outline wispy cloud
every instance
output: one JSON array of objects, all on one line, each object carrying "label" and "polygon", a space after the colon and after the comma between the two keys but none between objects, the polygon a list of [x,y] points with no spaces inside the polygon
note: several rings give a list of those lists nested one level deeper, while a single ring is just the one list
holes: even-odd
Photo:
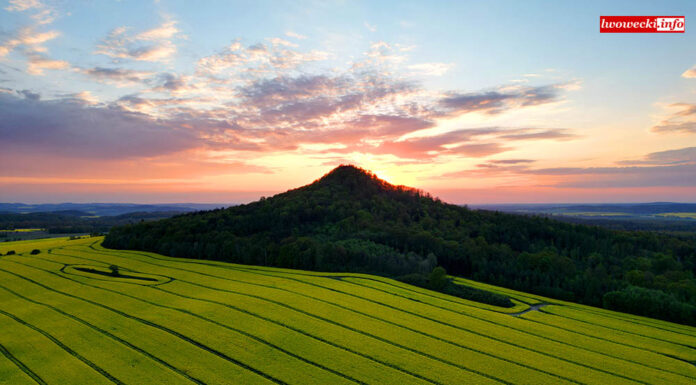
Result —
[{"label": "wispy cloud", "polygon": [[53,8],[38,0],[10,0],[8,6],[4,9],[10,12],[18,12],[31,11],[35,12],[31,16],[35,23],[39,25],[49,24],[53,22],[57,16],[57,12]]},{"label": "wispy cloud", "polygon": [[57,16],[56,10],[37,0],[11,0],[5,10],[12,12],[33,12],[30,17],[33,21],[32,25],[26,26],[19,29],[9,38],[0,45],[0,59],[16,49],[22,55],[26,57],[27,63],[27,73],[33,75],[43,75],[45,70],[67,69],[71,67],[67,62],[49,58],[47,54],[48,50],[44,44],[59,37],[62,34],[56,30],[41,31],[42,28],[54,21]]},{"label": "wispy cloud", "polygon": [[4,10],[11,11],[20,11],[18,12],[34,9],[39,9],[43,7],[43,4],[38,0],[9,0],[9,5]]},{"label": "wispy cloud", "polygon": [[652,127],[652,132],[663,133],[676,133],[691,134],[696,133],[696,104],[682,103],[675,103],[668,106],[673,112],[670,114],[658,124]]},{"label": "wispy cloud", "polygon": [[76,68],[76,71],[85,75],[92,77],[98,81],[113,84],[119,87],[123,87],[143,84],[154,75],[154,72],[133,70],[121,68],[94,67],[92,68]]},{"label": "wispy cloud", "polygon": [[532,87],[526,86],[515,86],[501,87],[501,89],[489,91],[472,93],[464,93],[450,92],[438,102],[444,108],[451,114],[464,114],[474,112],[478,112],[491,115],[501,113],[513,109],[535,106],[555,102],[559,100],[561,93],[566,83]]},{"label": "wispy cloud", "polygon": [[6,55],[16,48],[20,48],[24,52],[32,53],[41,52],[46,52],[47,50],[43,45],[43,44],[60,36],[60,32],[55,30],[41,32],[37,31],[32,27],[26,27],[19,30],[14,37],[7,40],[0,45],[0,58]]},{"label": "wispy cloud", "polygon": [[451,69],[455,65],[452,63],[446,63],[432,62],[430,63],[422,63],[409,65],[407,68],[417,75],[434,76],[441,76]]},{"label": "wispy cloud", "polygon": [[683,72],[681,76],[685,78],[696,78],[696,66],[693,67],[688,69],[684,72]]},{"label": "wispy cloud", "polygon": [[27,73],[34,75],[43,75],[45,70],[61,70],[70,68],[70,64],[68,62],[61,60],[56,60],[48,58],[40,54],[30,54],[28,57],[28,62]]},{"label": "wispy cloud", "polygon": [[296,33],[292,31],[289,31],[285,32],[285,34],[286,36],[300,40],[303,40],[307,38],[307,36]]},{"label": "wispy cloud", "polygon": [[173,40],[180,35],[180,30],[176,27],[177,23],[175,20],[167,20],[157,27],[137,33],[131,33],[127,27],[120,27],[113,30],[108,35],[97,47],[95,53],[105,55],[116,58],[156,62],[167,62],[176,54],[177,48]]},{"label": "wispy cloud", "polygon": [[234,41],[221,52],[198,59],[197,70],[199,74],[217,75],[230,71],[237,75],[248,73],[254,73],[260,75],[271,73],[277,73],[277,71],[291,70],[305,63],[324,60],[328,58],[329,54],[323,51],[313,50],[306,52],[296,50],[297,44],[278,38],[269,38],[270,46],[261,43],[245,46],[238,40]]},{"label": "wispy cloud", "polygon": [[531,167],[532,160],[504,160],[500,161],[492,160],[478,165],[474,168],[451,172],[435,177],[437,179],[466,178],[480,176],[494,177],[507,176],[540,177],[544,185],[539,187],[570,188],[637,188],[665,186],[672,187],[691,187],[696,186],[696,147],[691,147],[663,151],[646,154],[642,159],[621,161],[614,165],[591,167],[565,167],[537,168]]},{"label": "wispy cloud", "polygon": [[688,147],[686,148],[676,149],[649,153],[641,159],[635,160],[627,160],[618,162],[619,164],[626,165],[672,165],[692,163],[696,164],[696,147]]}]

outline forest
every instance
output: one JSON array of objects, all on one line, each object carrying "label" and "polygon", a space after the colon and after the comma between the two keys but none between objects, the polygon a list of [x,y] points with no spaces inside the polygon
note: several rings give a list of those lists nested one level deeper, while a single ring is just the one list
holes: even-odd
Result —
[{"label": "forest", "polygon": [[678,235],[655,232],[610,230],[596,226],[561,222],[544,217],[526,216],[479,210],[445,203],[420,190],[390,184],[355,166],[339,166],[314,183],[245,205],[181,215],[158,221],[136,223],[112,228],[103,243],[104,247],[150,251],[176,257],[211,259],[237,263],[325,271],[344,271],[376,274],[397,278],[437,290],[452,286],[431,280],[438,265],[449,274],[555,298],[688,324],[696,325],[696,235]]}]

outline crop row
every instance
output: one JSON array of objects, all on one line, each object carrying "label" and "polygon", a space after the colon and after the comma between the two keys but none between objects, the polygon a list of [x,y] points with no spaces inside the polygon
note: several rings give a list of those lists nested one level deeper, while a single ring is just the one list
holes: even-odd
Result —
[{"label": "crop row", "polygon": [[[146,307],[134,303],[133,298],[129,298],[122,294],[117,296],[115,291],[104,288],[100,289],[95,286],[87,284],[82,284],[93,288],[96,290],[81,290],[82,295],[92,294],[96,295],[100,298],[110,298],[109,303],[113,305],[124,306],[128,306],[133,309],[138,308],[145,308],[154,314],[158,314],[159,317],[166,318],[175,325],[185,325],[192,330],[179,330],[179,332],[189,334],[194,333],[194,331],[204,332],[214,338],[219,338],[223,340],[219,343],[225,343],[224,338],[231,333],[224,331],[216,330],[214,323],[208,322],[204,324],[191,319],[191,315],[186,316],[182,314],[173,314],[162,309],[163,305]],[[287,372],[287,376],[293,380],[297,378],[298,383],[312,383],[312,381],[322,383],[326,383],[326,373],[322,374],[302,368],[307,373],[296,377],[292,365],[283,360],[273,356],[273,352],[267,351],[268,352],[259,353],[252,355],[263,360],[269,360],[258,364],[261,366],[274,365],[280,370]],[[449,380],[452,381],[456,378],[465,378],[469,377],[466,372],[459,370],[452,374]],[[426,369],[433,370],[443,370],[433,363],[425,361]],[[234,319],[230,319],[229,312],[219,316],[220,320],[233,323]],[[249,325],[250,330],[258,330],[262,329],[257,322]],[[485,383],[486,378],[478,379],[471,377],[472,383]],[[327,360],[336,360],[335,354],[321,357]],[[208,315],[207,310],[199,308],[195,310],[204,314]],[[391,353],[396,357],[400,357],[404,355],[393,351],[387,353]],[[36,273],[35,271],[34,275],[40,275],[42,280],[47,279],[44,274]],[[138,293],[137,286],[131,285],[129,287]],[[108,283],[101,281],[98,284],[107,285]],[[334,379],[330,379],[331,383],[338,383]],[[126,284],[116,284],[120,286],[129,286]],[[156,300],[161,300],[161,294]],[[308,378],[309,375],[316,376]],[[159,322],[164,322],[160,318]],[[249,345],[244,347],[248,349]]]},{"label": "crop row", "polygon": [[[410,368],[415,367],[422,373],[429,376],[436,376],[444,383],[449,383],[470,377],[469,382],[478,383],[485,382],[485,377],[478,378],[469,373],[467,367],[446,362],[431,355],[391,343],[383,338],[376,338],[349,327],[342,327],[332,324],[332,320],[319,318],[307,319],[305,314],[295,312],[294,316],[296,320],[295,325],[304,328],[307,332],[318,333],[321,339],[347,342],[352,349],[358,349],[391,360],[397,360],[401,366]],[[227,308],[217,314],[209,308],[204,309],[199,303],[196,310],[209,317],[216,316],[221,321],[231,322],[245,313],[231,314]],[[267,305],[263,310],[278,321],[285,322],[288,317]],[[138,290],[134,285],[117,284],[125,290],[129,288],[140,295],[151,292],[148,290]],[[151,288],[159,292],[155,298],[160,303],[163,299],[162,292],[166,289],[156,288]],[[240,306],[246,305],[240,301],[228,300],[224,302]],[[257,324],[256,329],[264,329],[260,326],[259,319],[249,323],[252,326]],[[490,359],[479,359],[479,362],[483,363],[490,367]],[[334,360],[334,356],[328,356],[323,355],[321,359]],[[99,282],[98,285],[116,285],[111,283]],[[187,287],[183,292],[192,293],[191,287]],[[219,297],[221,293],[213,293],[215,297]],[[151,303],[154,307],[163,305]],[[285,342],[292,338],[283,338]],[[168,287],[178,281],[173,281]],[[200,295],[197,288],[196,295]],[[258,310],[258,306],[252,307]]]},{"label": "crop row", "polygon": [[[482,329],[478,336],[463,334],[461,330],[438,330],[438,328],[442,328],[442,325],[429,325],[427,328],[432,335],[432,330],[438,331],[440,335],[457,336],[456,340],[469,341],[477,342],[478,340],[479,345],[476,345],[476,349],[486,351],[486,349],[490,349],[491,354],[510,354],[510,357],[519,356],[520,354],[508,345],[519,348],[526,344],[534,345],[546,343],[546,341],[540,340],[529,340],[529,336],[522,336],[528,339],[521,343],[509,343],[508,341],[506,347],[504,338],[511,336],[503,334],[501,335],[499,341],[480,341],[481,337],[480,333],[490,334],[491,330],[485,330],[486,325],[478,325],[477,329]],[[625,365],[621,369],[621,365],[626,363],[614,363],[614,367],[609,367],[614,371],[618,373],[624,373],[636,376],[634,379],[640,381],[640,378],[644,378],[647,373],[636,373],[635,369]],[[581,352],[580,356],[584,358],[594,359],[594,363],[598,366],[602,365],[606,365],[606,359],[599,359],[586,352]],[[561,345],[541,347],[544,349],[537,352],[552,351],[556,354],[564,349],[568,348]],[[550,364],[542,360],[546,359],[548,361],[549,358],[553,359],[555,357],[535,357],[533,353],[532,354],[529,362],[535,362],[537,363]],[[665,381],[665,377],[670,375],[663,373],[651,373],[648,370],[648,377],[652,376],[661,381]],[[570,368],[562,366],[566,363],[558,363],[552,362],[551,365],[545,365],[545,367],[551,367],[560,366],[563,372],[567,374]],[[584,369],[582,370],[582,374],[586,379],[588,376],[587,369],[587,365],[579,363],[581,366],[584,365]],[[578,356],[578,351],[570,351],[565,353],[568,356]],[[414,320],[411,324],[423,324],[422,320]],[[673,381],[683,380],[683,377],[677,377],[670,379]],[[384,311],[381,310],[377,312],[384,317]],[[529,356],[530,352],[524,352],[524,356]],[[269,296],[274,297],[278,295],[277,293],[275,294],[269,294]],[[316,304],[308,308],[316,309]],[[287,298],[287,302],[293,300],[293,298]],[[341,316],[341,319],[345,318],[347,316]],[[537,348],[532,348],[532,352]],[[616,382],[616,378],[613,378],[614,382]],[[285,283],[283,286],[288,287]],[[326,279],[321,282],[327,281]],[[365,306],[359,305],[364,308]],[[514,338],[520,338],[518,336]]]},{"label": "crop row", "polygon": [[[50,303],[57,308],[64,309],[92,324],[104,329],[112,330],[113,333],[135,345],[150,344],[149,348],[142,348],[160,356],[165,360],[170,362],[183,361],[175,365],[185,371],[196,372],[195,377],[207,382],[219,383],[235,379],[239,382],[248,383],[268,383],[268,375],[236,363],[235,359],[173,329],[182,330],[187,324],[177,324],[169,320],[172,328],[139,317],[135,314],[149,312],[148,308],[128,309],[122,307],[124,301],[115,301],[106,294],[83,289],[78,291],[70,281],[56,282],[57,278],[36,270],[19,266],[12,266],[8,263],[1,266],[0,273],[4,282],[11,283],[12,287],[28,296],[33,294]],[[243,352],[248,346],[242,346],[237,343],[233,345],[239,352]],[[207,335],[203,330],[198,330],[201,339]],[[105,302],[115,307],[104,305],[99,302]],[[208,336],[210,340],[221,336]],[[190,361],[192,357],[196,357],[195,363]],[[118,335],[126,331],[127,335]],[[118,326],[125,323],[129,326]],[[278,380],[272,382],[284,383]]]},{"label": "crop row", "polygon": [[[664,361],[669,365],[677,367],[677,371],[681,370],[681,374],[682,373],[693,376],[693,368],[681,362],[667,358],[666,357],[653,354],[648,360],[644,359],[638,362],[645,362],[647,366],[649,362],[650,363],[655,362],[655,358],[659,362],[660,357]],[[503,315],[490,314],[487,312],[478,312],[477,315],[485,314],[485,316],[489,318],[493,316],[498,316],[501,325],[512,324],[516,322],[520,322],[519,320],[501,319],[499,318]],[[322,280],[323,284],[330,282],[338,284],[338,283],[342,283],[336,280],[326,280]],[[568,337],[569,340],[577,339],[577,335],[575,333],[571,333]],[[334,292],[330,293],[331,298],[338,298],[335,294],[335,288]],[[312,296],[316,296],[320,292],[313,291],[310,293]],[[254,268],[249,268],[254,270],[255,273],[262,269]],[[432,309],[428,309],[428,314],[432,315],[433,312]],[[254,283],[259,281],[258,277],[254,277]],[[297,274],[289,273],[288,275],[296,276]],[[284,283],[283,287],[287,287],[288,283]],[[600,338],[596,342],[603,342]],[[192,267],[191,264],[187,264],[187,267]],[[129,257],[133,257],[130,253],[129,251]],[[409,301],[411,305],[414,302]],[[201,274],[208,274],[206,273],[202,273],[198,272]],[[659,367],[658,368],[662,367],[662,363]],[[302,273],[301,275],[307,275]],[[526,324],[523,321],[522,324]],[[248,268],[243,268],[246,270]],[[641,352],[637,351],[639,353]]]}]

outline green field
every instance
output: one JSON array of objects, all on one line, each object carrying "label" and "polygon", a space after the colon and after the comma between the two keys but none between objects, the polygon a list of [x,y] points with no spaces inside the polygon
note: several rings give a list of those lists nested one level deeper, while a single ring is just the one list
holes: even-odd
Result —
[{"label": "green field", "polygon": [[666,213],[656,214],[657,216],[668,217],[686,218],[691,219],[696,219],[696,213],[691,213],[680,212],[676,213]]},{"label": "green field", "polygon": [[[151,253],[107,250],[100,246],[101,238],[62,239],[0,243],[1,254],[13,249],[18,254],[0,257],[0,383],[13,384],[265,384],[574,384],[696,384],[696,328],[559,301],[461,279],[457,282],[505,294],[514,299],[516,307],[503,309],[421,289],[381,277],[357,274],[312,272],[171,258]],[[119,265],[121,277],[108,277],[109,265]],[[29,255],[31,249],[41,249],[40,255]],[[536,310],[523,312],[538,304],[546,304]]]}]

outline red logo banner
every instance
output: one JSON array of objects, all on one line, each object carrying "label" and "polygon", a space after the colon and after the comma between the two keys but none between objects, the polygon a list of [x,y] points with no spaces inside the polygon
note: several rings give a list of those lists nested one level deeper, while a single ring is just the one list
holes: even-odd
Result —
[{"label": "red logo banner", "polygon": [[685,33],[685,16],[600,16],[600,33]]}]

